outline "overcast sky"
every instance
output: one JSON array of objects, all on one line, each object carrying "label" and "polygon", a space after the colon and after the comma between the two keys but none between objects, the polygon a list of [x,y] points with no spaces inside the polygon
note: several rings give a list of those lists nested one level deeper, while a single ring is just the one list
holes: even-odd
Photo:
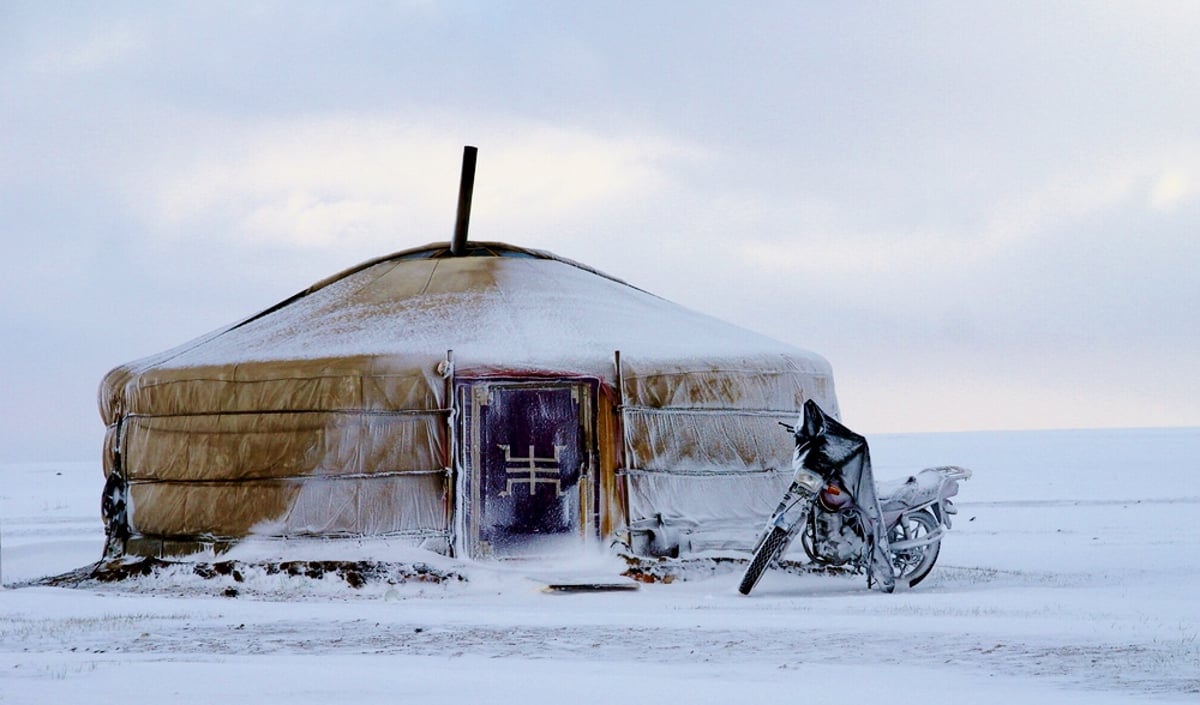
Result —
[{"label": "overcast sky", "polygon": [[273,304],[327,275],[374,256],[450,238],[463,144],[480,147],[471,237],[552,250],[673,300],[825,355],[832,362],[845,422],[861,432],[1200,425],[1200,4],[1188,2],[707,3],[703,2],[57,3],[0,2],[0,461],[99,459],[102,430],[94,399],[100,378],[113,366],[166,349]]}]

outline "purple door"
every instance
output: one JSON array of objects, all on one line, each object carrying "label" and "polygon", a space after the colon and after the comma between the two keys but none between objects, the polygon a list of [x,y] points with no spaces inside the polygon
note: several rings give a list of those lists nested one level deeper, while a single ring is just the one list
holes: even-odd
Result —
[{"label": "purple door", "polygon": [[468,480],[469,485],[468,530],[469,553],[476,556],[521,556],[542,555],[577,546],[588,531],[590,514],[585,508],[593,504],[595,495],[590,486],[590,387],[586,384],[564,383],[477,382],[469,385],[470,409],[466,416]]}]

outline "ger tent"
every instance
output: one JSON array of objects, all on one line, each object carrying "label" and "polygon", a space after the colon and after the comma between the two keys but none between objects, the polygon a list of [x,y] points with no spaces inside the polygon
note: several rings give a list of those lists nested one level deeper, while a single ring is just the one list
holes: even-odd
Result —
[{"label": "ger tent", "polygon": [[476,557],[540,554],[589,542],[617,542],[642,553],[748,546],[790,477],[791,437],[776,422],[794,420],[808,398],[837,414],[831,369],[823,358],[675,304],[579,264],[545,252],[496,243],[474,243],[457,253],[442,243],[383,256],[332,276],[267,310],[168,351],[115,368],[101,382],[100,404],[106,432],[104,511],[111,555],[174,555],[212,545],[219,549],[248,537],[398,537],[446,553]]}]

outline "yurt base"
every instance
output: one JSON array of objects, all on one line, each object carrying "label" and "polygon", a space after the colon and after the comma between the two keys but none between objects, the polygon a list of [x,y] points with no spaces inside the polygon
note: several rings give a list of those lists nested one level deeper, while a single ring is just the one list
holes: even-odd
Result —
[{"label": "yurt base", "polygon": [[[239,560],[196,556],[174,559],[128,556],[102,561],[58,575],[43,578],[13,587],[36,585],[88,589],[116,589],[137,592],[276,599],[300,596],[319,597],[392,598],[421,592],[426,588],[444,589],[482,579],[483,584],[502,589],[537,589],[550,594],[635,590],[642,584],[667,584],[735,575],[745,569],[746,557],[726,555],[682,558],[654,558],[624,554],[570,568],[547,562],[438,560],[441,556],[431,555],[429,563],[417,560]],[[784,560],[777,567],[789,573],[843,573],[837,570],[821,569],[796,560]]]},{"label": "yurt base", "polygon": [[335,589],[344,588],[360,589],[370,585],[402,585],[411,584],[436,585],[467,582],[466,576],[454,570],[436,568],[424,563],[405,563],[370,561],[303,560],[250,562],[234,560],[214,561],[170,561],[152,557],[126,558],[103,561],[61,574],[40,579],[28,584],[58,587],[96,587],[102,584],[125,583],[133,589],[143,588],[152,592],[174,589],[178,590],[206,584],[219,589],[219,593],[227,597],[238,597],[244,590],[253,593],[270,592],[269,587],[290,579],[320,581]]}]

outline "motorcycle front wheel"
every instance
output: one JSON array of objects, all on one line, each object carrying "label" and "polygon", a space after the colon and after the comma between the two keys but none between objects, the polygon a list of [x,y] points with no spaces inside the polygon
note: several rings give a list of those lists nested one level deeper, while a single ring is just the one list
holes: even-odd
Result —
[{"label": "motorcycle front wheel", "polygon": [[759,581],[768,566],[786,547],[791,539],[789,532],[779,527],[775,526],[762,542],[758,549],[754,554],[738,588],[739,592],[744,595],[748,595]]},{"label": "motorcycle front wheel", "polygon": [[[926,545],[898,552],[892,551],[892,559],[897,587],[915,587],[932,571],[940,550],[940,540]],[[904,515],[890,531],[888,537],[889,543],[917,540],[927,536],[938,528],[938,521],[925,510]]]}]

